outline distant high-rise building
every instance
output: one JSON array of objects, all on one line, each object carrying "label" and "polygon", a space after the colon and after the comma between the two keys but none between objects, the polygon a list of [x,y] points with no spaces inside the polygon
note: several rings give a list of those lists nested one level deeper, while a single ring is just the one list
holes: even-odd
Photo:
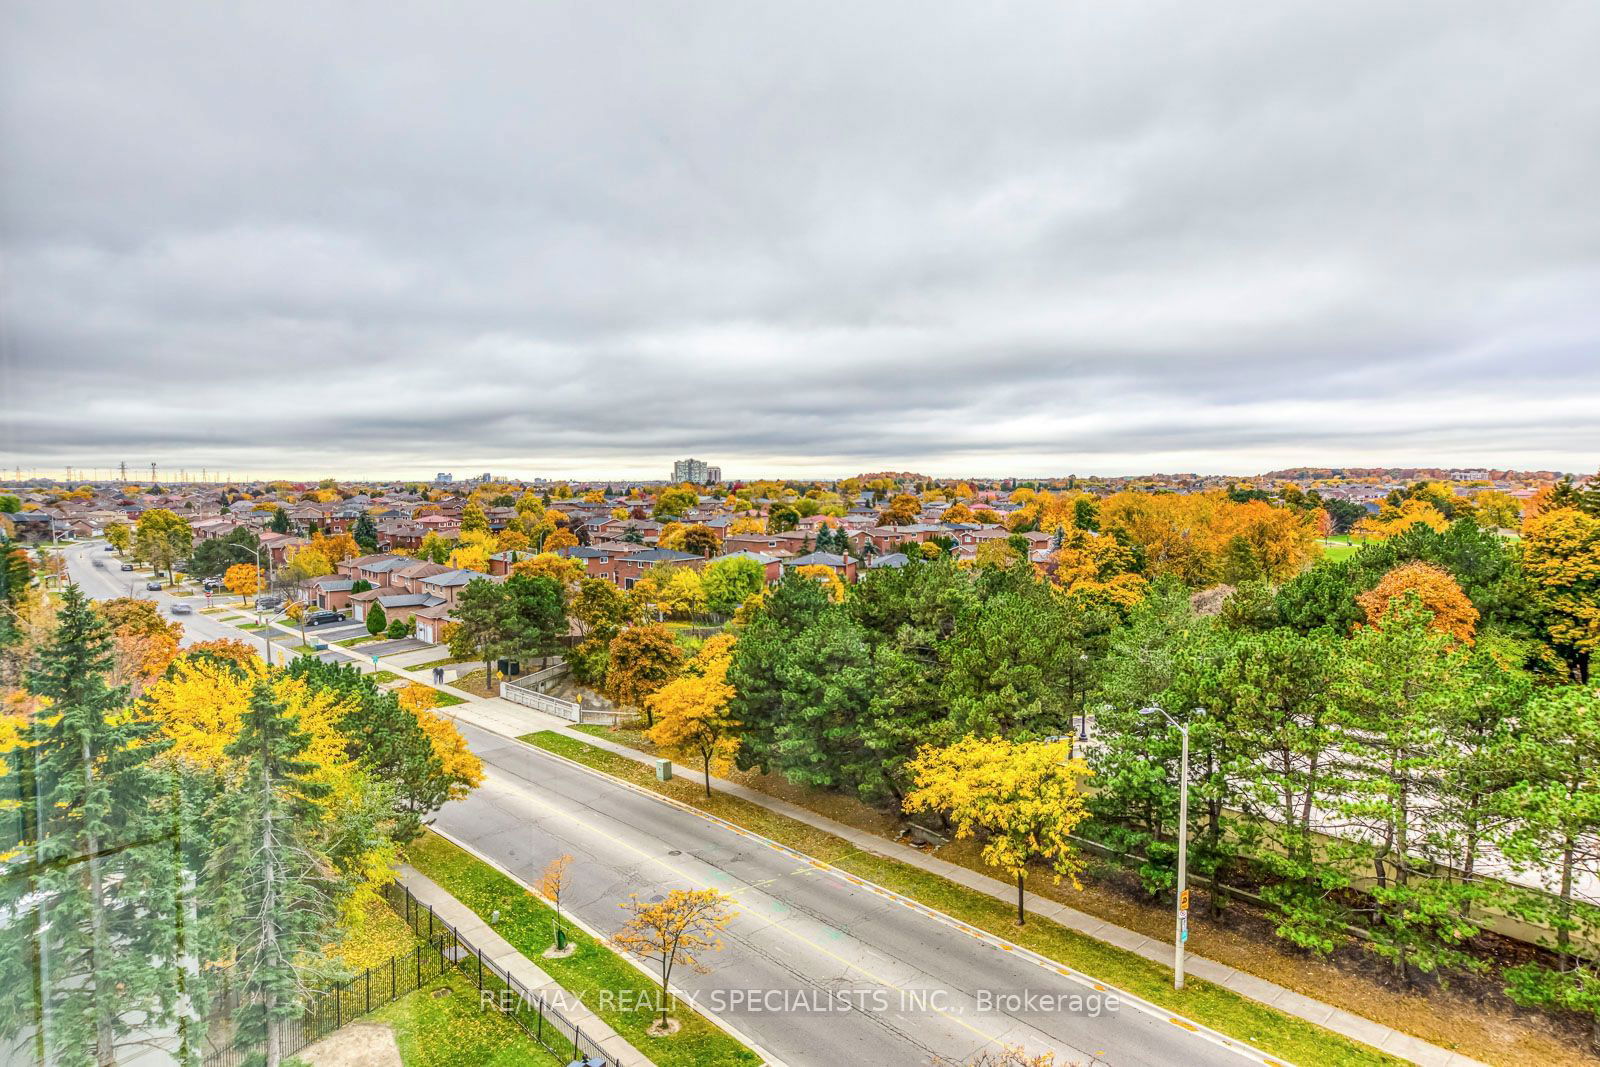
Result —
[{"label": "distant high-rise building", "polygon": [[708,466],[706,469],[706,484],[719,484],[722,480],[720,466]]},{"label": "distant high-rise building", "polygon": [[678,483],[686,482],[703,485],[708,483],[708,465],[702,460],[690,458],[676,461],[673,466],[672,481]]},{"label": "distant high-rise building", "polygon": [[453,481],[453,474],[445,472],[441,472],[436,474],[434,481],[437,483],[448,484]]}]

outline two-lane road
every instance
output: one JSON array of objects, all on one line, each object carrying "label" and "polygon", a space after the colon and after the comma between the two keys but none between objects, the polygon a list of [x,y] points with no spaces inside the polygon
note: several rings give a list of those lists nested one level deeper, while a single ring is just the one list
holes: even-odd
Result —
[{"label": "two-lane road", "polygon": [[[715,887],[735,897],[739,913],[727,931],[725,951],[707,956],[708,974],[678,968],[676,982],[780,1061],[795,1067],[897,1066],[964,1063],[981,1051],[1007,1044],[1057,1052],[1058,1062],[1158,1067],[1236,1067],[1261,1058],[1173,1024],[1165,1013],[1112,1003],[1106,992],[1056,972],[686,810],[498,734],[461,722],[462,733],[486,765],[486,781],[475,793],[440,810],[437,826],[526,880],[535,883],[548,861],[566,852],[576,857],[564,906],[602,933],[616,930],[624,917],[618,905],[634,892],[647,899],[675,888]],[[94,543],[67,550],[72,577],[95,599],[129,595],[129,584],[113,556]],[[199,612],[178,617],[186,629],[185,642],[240,637],[239,631]],[[169,612],[174,598],[144,591],[141,576],[131,594],[155,599]],[[107,560],[106,569],[92,567],[94,557]]]},{"label": "two-lane road", "polygon": [[[792,1065],[963,1063],[983,1049],[1009,1044],[1057,1052],[1060,1062],[1126,1065],[1235,1065],[1261,1061],[1176,1025],[1166,1016],[1126,1005],[1111,1009],[1104,993],[1036,965],[883,896],[661,800],[514,741],[463,723],[460,729],[487,766],[484,786],[440,812],[436,825],[532,883],[547,863],[566,851],[576,857],[564,905],[601,932],[616,930],[623,916],[617,904],[633,892],[647,899],[676,887],[715,887],[736,897],[739,913],[727,933],[727,949],[705,959],[711,973],[676,972],[682,984],[775,1056]],[[759,1010],[730,1006],[735,996],[761,996]]]}]

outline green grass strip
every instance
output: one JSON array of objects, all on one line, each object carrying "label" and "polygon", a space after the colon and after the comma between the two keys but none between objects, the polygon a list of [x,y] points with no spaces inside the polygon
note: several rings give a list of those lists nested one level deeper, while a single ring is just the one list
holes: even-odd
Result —
[{"label": "green grass strip", "polygon": [[893,859],[864,852],[849,841],[743,799],[718,792],[706,799],[700,783],[677,778],[668,783],[657,782],[651,767],[562,733],[542,731],[522,736],[520,740],[698,808],[976,926],[1249,1044],[1307,1067],[1406,1063],[1375,1049],[1201,979],[1189,977],[1182,992],[1172,989],[1171,969],[1038,916],[1030,916],[1026,926],[1016,927],[1014,905]]},{"label": "green grass strip", "polygon": [[[756,1065],[762,1061],[754,1052],[681,1002],[673,1015],[682,1024],[678,1034],[654,1038],[646,1032],[657,1015],[650,1006],[656,985],[610,948],[567,923],[568,936],[578,951],[563,959],[544,958],[541,953],[553,944],[553,910],[506,875],[430,831],[407,847],[407,857],[412,865],[485,920],[497,909],[501,917],[493,929],[575,996],[660,1067],[684,1067]],[[619,995],[609,1008],[598,999],[600,990],[637,990],[639,995]],[[616,1010],[617,1001],[636,1005],[631,1011]]]}]

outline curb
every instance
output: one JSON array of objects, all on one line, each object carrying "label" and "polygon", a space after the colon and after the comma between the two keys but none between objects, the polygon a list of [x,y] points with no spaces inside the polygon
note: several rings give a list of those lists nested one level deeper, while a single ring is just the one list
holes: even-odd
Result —
[{"label": "curb", "polygon": [[[669,982],[668,990],[691,1010],[707,1019],[762,1058],[764,1067],[789,1067],[784,1061],[773,1055],[742,1031],[682,992],[681,988]],[[500,873],[548,906],[554,906],[538,890],[521,877],[444,830],[429,825],[429,830]],[[563,918],[581,929],[599,944],[609,949],[611,940],[588,923],[569,912],[563,911]],[[625,953],[613,953],[631,965],[654,984],[660,984],[658,980],[642,962]]]},{"label": "curb", "polygon": [[627,781],[517,738],[509,738],[514,742],[590,774],[677,808],[853,885],[862,888],[953,929],[963,932],[996,950],[1010,953],[1056,975],[1068,978],[1094,991],[1114,994],[1125,1003],[1147,1015],[1163,1020],[1214,1044],[1255,1060],[1266,1067],[1294,1067],[1293,1064],[1137,996],[1101,982],[1093,977],[1027,948],[990,933],[909,897],[843,871],[825,862],[673,798]]}]

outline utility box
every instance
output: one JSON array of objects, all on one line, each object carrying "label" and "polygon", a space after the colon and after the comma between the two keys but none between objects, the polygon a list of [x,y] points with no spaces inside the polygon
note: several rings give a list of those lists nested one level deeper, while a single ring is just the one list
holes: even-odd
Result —
[{"label": "utility box", "polygon": [[656,776],[659,781],[665,782],[672,780],[672,760],[664,758],[660,758],[656,760]]}]

